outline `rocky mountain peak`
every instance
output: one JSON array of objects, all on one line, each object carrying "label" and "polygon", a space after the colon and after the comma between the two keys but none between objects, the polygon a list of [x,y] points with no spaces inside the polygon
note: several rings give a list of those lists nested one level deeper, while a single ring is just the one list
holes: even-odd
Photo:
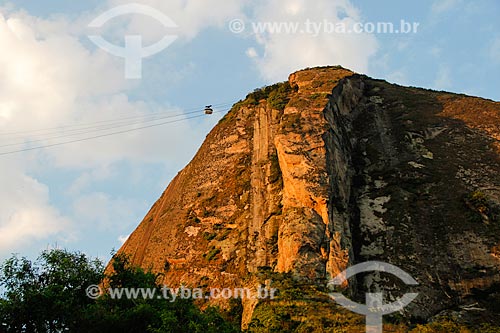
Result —
[{"label": "rocky mountain peak", "polygon": [[[362,76],[340,67],[322,67],[298,71],[290,75],[288,81],[256,90],[235,105],[211,132],[192,161],[178,174],[119,251],[130,255],[135,264],[163,274],[165,283],[172,286],[246,287],[254,288],[265,280],[276,280],[289,290],[302,286],[299,295],[290,296],[284,289],[281,297],[290,297],[288,306],[278,302],[259,303],[255,300],[243,300],[243,324],[244,328],[267,307],[285,307],[295,321],[301,322],[308,316],[290,306],[306,298],[313,308],[330,313],[334,303],[328,296],[326,286],[329,280],[353,264],[373,260],[388,262],[408,272],[420,283],[417,289],[420,295],[404,312],[403,316],[427,320],[445,311],[473,321],[495,318],[500,278],[500,194],[499,131],[500,103],[473,97],[399,86]],[[380,290],[382,285],[391,285],[387,298],[397,298],[405,288],[389,277],[369,274],[345,284],[346,292],[355,298],[367,290]],[[481,311],[466,311],[462,306],[476,302]]]}]

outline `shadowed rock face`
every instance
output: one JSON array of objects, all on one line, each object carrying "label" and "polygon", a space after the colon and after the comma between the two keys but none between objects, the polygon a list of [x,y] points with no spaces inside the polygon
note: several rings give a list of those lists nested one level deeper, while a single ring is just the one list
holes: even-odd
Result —
[{"label": "shadowed rock face", "polygon": [[[500,280],[500,179],[499,146],[500,103],[467,96],[402,87],[355,74],[338,66],[303,70],[290,75],[288,82],[251,94],[232,109],[211,132],[195,157],[174,179],[119,252],[131,255],[133,263],[164,274],[164,282],[172,286],[178,285],[220,287],[256,287],[261,272],[290,273],[294,281],[317,286],[318,297],[326,295],[324,287],[329,280],[352,264],[372,260],[384,261],[398,266],[412,275],[420,284],[415,290],[421,294],[405,311],[406,316],[428,319],[445,310],[458,313],[472,321],[495,318]],[[373,273],[351,281],[347,287],[352,297],[363,299],[364,291],[385,289],[387,300],[394,300],[407,290],[393,277]],[[256,305],[255,301],[244,300],[243,324],[249,323]],[[485,311],[469,311],[460,306],[474,304]]]}]

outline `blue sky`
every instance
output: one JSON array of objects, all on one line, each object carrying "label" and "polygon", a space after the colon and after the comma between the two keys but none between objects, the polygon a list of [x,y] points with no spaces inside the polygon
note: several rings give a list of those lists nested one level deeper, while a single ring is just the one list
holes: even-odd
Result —
[{"label": "blue sky", "polygon": [[[174,175],[191,159],[207,134],[232,103],[242,98],[254,88],[286,79],[289,73],[305,67],[339,64],[370,76],[401,84],[470,94],[500,101],[500,24],[497,18],[500,11],[500,3],[493,0],[470,2],[463,0],[426,0],[417,2],[352,0],[283,0],[267,1],[177,0],[167,1],[153,0],[135,1],[162,12],[179,26],[171,32],[149,17],[133,14],[114,19],[100,29],[100,33],[115,44],[123,44],[125,35],[140,34],[146,45],[153,44],[166,34],[176,34],[177,40],[163,51],[143,60],[142,78],[138,81],[124,78],[124,60],[96,47],[86,36],[94,32],[87,25],[101,13],[129,2],[118,0],[78,2],[19,0],[0,2],[0,153],[41,145],[57,144],[67,139],[67,132],[48,128],[71,126],[96,130],[98,122],[136,117],[144,120],[159,114],[168,119],[181,120],[178,115],[201,110],[205,104],[217,104],[216,114],[76,143],[0,156],[0,260],[15,252],[32,257],[47,247],[59,246],[107,259],[111,250],[119,248],[123,240],[135,228]],[[347,34],[323,32],[319,34],[254,32],[251,24],[257,22],[303,22],[307,20],[345,24],[391,22],[398,27],[401,20],[420,23],[417,32],[406,34]],[[246,29],[241,33],[230,32],[229,24],[234,18],[244,22]],[[70,138],[84,138],[92,135],[82,130]],[[124,130],[141,127],[136,121]],[[114,131],[103,129],[98,134]]]}]

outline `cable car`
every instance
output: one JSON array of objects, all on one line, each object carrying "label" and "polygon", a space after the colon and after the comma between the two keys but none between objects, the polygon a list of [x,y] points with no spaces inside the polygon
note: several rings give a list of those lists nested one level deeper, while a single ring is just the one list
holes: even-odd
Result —
[{"label": "cable car", "polygon": [[204,110],[205,114],[209,115],[213,114],[213,112],[212,105],[207,105],[209,106],[206,106]]}]

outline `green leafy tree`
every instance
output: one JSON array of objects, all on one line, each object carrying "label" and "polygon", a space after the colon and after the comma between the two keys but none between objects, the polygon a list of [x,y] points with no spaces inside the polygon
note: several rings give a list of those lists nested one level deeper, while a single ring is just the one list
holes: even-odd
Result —
[{"label": "green leafy tree", "polygon": [[103,264],[97,260],[89,260],[83,253],[71,253],[65,250],[44,251],[34,263],[25,258],[14,256],[3,263],[0,270],[0,286],[4,291],[0,306],[0,320],[2,330],[8,332],[50,332],[74,330],[78,325],[80,315],[93,301],[87,297],[85,292],[88,285],[99,283],[103,276]]},{"label": "green leafy tree", "polygon": [[109,293],[98,299],[89,314],[93,317],[85,321],[91,325],[85,328],[84,332],[140,332],[167,333],[188,332],[213,333],[238,332],[238,328],[225,320],[217,308],[209,307],[203,312],[195,305],[191,299],[182,299],[178,298],[173,302],[163,297],[163,290],[158,281],[161,276],[134,266],[130,262],[127,256],[121,254],[114,257],[112,261],[113,272],[107,277],[110,288],[147,288],[154,289],[159,297],[130,299],[113,299]]},{"label": "green leafy tree", "polygon": [[[200,310],[191,299],[177,299],[173,302],[163,297],[163,292],[158,282],[160,275],[133,266],[126,255],[114,255],[111,272],[104,278],[104,268],[99,260],[91,260],[81,253],[71,253],[65,250],[44,251],[35,262],[15,256],[5,261],[0,267],[0,290],[5,290],[0,296],[0,332],[108,332],[151,332],[155,333],[172,332],[187,332],[220,333],[239,332],[237,325],[226,321],[217,308],[209,307],[204,311]],[[88,286],[105,284],[112,288],[148,288],[156,291],[157,297],[116,298],[107,292],[96,300],[87,297],[86,292]]]}]

